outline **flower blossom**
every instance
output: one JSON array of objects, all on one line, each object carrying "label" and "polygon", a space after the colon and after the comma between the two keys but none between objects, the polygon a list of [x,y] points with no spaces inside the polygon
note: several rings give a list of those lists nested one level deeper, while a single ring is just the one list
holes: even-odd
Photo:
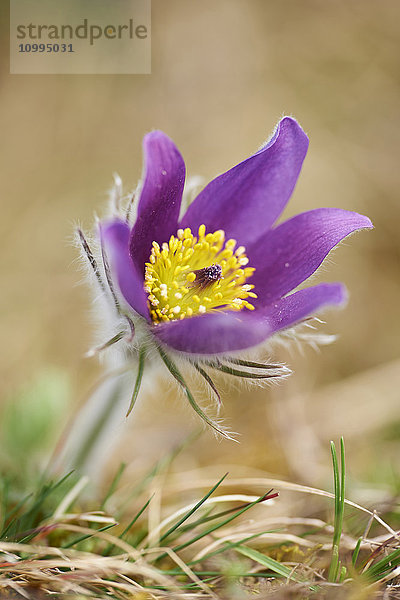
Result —
[{"label": "flower blossom", "polygon": [[323,283],[297,290],[317,269],[331,250],[348,235],[359,229],[373,227],[368,218],[354,212],[336,208],[319,208],[299,214],[277,225],[277,221],[292,194],[308,148],[308,138],[295,119],[285,116],[278,124],[272,138],[253,155],[209,182],[181,216],[181,203],[185,180],[185,163],[173,141],[161,131],[153,131],[144,137],[144,174],[134,224],[130,221],[129,210],[100,223],[100,236],[105,273],[118,309],[128,320],[135,335],[132,342],[139,354],[139,386],[146,353],[145,344],[153,343],[169,370],[185,390],[193,406],[206,421],[215,426],[196,404],[173,358],[176,353],[190,362],[217,393],[207,368],[223,370],[233,375],[264,378],[274,375],[272,366],[239,359],[236,353],[257,346],[278,332],[296,325],[326,306],[343,304],[346,288],[340,283]]}]

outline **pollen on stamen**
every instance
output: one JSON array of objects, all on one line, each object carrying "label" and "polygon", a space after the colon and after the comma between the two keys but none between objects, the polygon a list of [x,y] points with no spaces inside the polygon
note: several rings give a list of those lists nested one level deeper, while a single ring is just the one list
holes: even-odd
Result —
[{"label": "pollen on stamen", "polygon": [[253,275],[255,269],[247,266],[248,262],[244,246],[237,246],[236,239],[228,239],[225,243],[225,234],[223,230],[207,233],[205,225],[200,225],[195,235],[187,228],[178,230],[176,236],[171,236],[168,242],[153,242],[149,261],[145,266],[145,290],[147,294],[151,317],[154,323],[188,318],[208,312],[227,311],[254,310],[254,306],[245,299],[258,297],[253,291],[254,285],[248,284],[247,280]]}]

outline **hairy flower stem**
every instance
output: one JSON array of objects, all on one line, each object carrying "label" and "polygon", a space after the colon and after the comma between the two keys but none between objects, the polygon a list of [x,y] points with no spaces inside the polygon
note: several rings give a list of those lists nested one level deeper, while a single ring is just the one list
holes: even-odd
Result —
[{"label": "hairy flower stem", "polygon": [[75,456],[73,467],[78,471],[82,470],[89,459],[100,437],[103,433],[107,425],[116,403],[119,399],[121,391],[123,387],[121,383],[117,382],[112,394],[110,394],[102,410],[98,416],[94,421],[91,428],[81,439],[81,446]]},{"label": "hairy flower stem", "polygon": [[126,399],[127,382],[124,377],[135,368],[134,362],[126,362],[118,368],[110,371],[100,379],[91,391],[79,412],[67,425],[49,463],[47,470],[52,473],[70,469],[90,475],[91,479],[95,480],[100,477],[103,465],[118,438],[109,435],[110,431],[124,423],[121,418],[124,411],[123,403]]}]

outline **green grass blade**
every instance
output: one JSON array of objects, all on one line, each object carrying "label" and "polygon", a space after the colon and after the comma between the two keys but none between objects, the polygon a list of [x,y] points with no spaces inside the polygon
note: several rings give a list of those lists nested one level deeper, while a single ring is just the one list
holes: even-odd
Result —
[{"label": "green grass blade", "polygon": [[239,545],[235,550],[239,553],[266,567],[281,577],[297,582],[301,582],[302,580],[292,569],[265,555],[258,551],[243,545]]},{"label": "green grass blade", "polygon": [[352,564],[354,568],[356,565],[359,554],[362,541],[362,539],[364,538],[360,537],[357,542],[354,550],[352,556]]},{"label": "green grass blade", "polygon": [[32,492],[19,501],[10,511],[6,513],[6,506],[4,506],[4,515],[3,528],[0,535],[0,539],[4,539],[12,525],[18,518],[13,519],[14,515],[17,515],[20,510],[28,501],[28,500],[32,498]]},{"label": "green grass blade", "polygon": [[345,455],[344,440],[342,436],[340,443],[340,469],[338,461],[335,444],[331,441],[331,450],[333,470],[334,488],[334,531],[333,535],[331,560],[328,573],[328,581],[333,583],[337,581],[339,574],[340,567],[339,556],[339,550],[343,524],[345,501]]},{"label": "green grass blade", "polygon": [[146,502],[136,514],[123,531],[118,537],[121,539],[125,538],[125,537],[129,531],[136,522],[148,507],[151,501],[154,496],[154,493]]},{"label": "green grass blade", "polygon": [[201,517],[187,525],[182,527],[180,530],[181,533],[192,530],[198,526],[220,517],[224,514],[232,511],[230,510],[212,514],[212,513],[216,506],[210,506],[204,513]]},{"label": "green grass blade", "polygon": [[108,489],[100,506],[100,510],[104,510],[104,508],[106,504],[109,499],[115,492],[119,482],[124,472],[127,464],[122,462],[119,467]]},{"label": "green grass blade", "polygon": [[[153,494],[135,515],[129,523],[118,537],[120,539],[124,539],[125,537],[136,522],[147,508],[150,503],[151,499],[153,498],[154,494]],[[108,556],[115,546],[115,544],[110,544],[103,553],[103,556]]]},{"label": "green grass blade", "polygon": [[[199,577],[208,577],[213,578],[218,577],[219,579],[223,575],[223,571],[193,571],[194,574]],[[253,578],[262,577],[270,577],[274,574],[271,572],[258,572],[254,573],[248,572],[242,572],[244,573],[239,573],[235,576],[239,578],[246,577],[255,577]],[[173,569],[169,570],[163,570],[163,574],[171,576],[176,576],[185,575],[184,571],[177,569]],[[201,580],[204,582],[207,580],[203,579]]]},{"label": "green grass blade", "polygon": [[339,469],[335,444],[331,440],[331,450],[333,470],[334,492],[334,529],[332,547],[332,552],[330,565],[328,573],[328,582],[335,582],[336,578],[339,558],[338,553],[338,547],[336,542],[337,538],[337,526],[339,510],[340,482]]},{"label": "green grass blade", "polygon": [[338,544],[339,544],[341,537],[343,527],[343,523],[345,504],[345,453],[344,440],[343,435],[340,440],[341,460],[341,476],[340,489],[341,493],[340,494],[339,513],[340,525],[338,533]]},{"label": "green grass blade", "polygon": [[[187,526],[182,528],[181,531],[182,532],[190,531],[199,525],[204,524],[230,514],[237,512],[245,507],[249,506],[252,503],[247,503],[222,511],[212,514],[209,513],[214,509],[211,507],[210,511],[205,515]],[[278,495],[277,493],[271,496],[276,498]]]},{"label": "green grass blade", "polygon": [[13,534],[8,537],[19,537],[36,528],[42,520],[46,519],[50,515],[44,513],[45,505],[45,501],[72,475],[74,471],[71,471],[55,483],[50,482],[41,486],[33,497],[33,504],[19,517],[14,521],[12,529]]},{"label": "green grass blade", "polygon": [[262,531],[264,532],[259,532],[248,536],[237,542],[225,542],[223,547],[220,548],[205,555],[198,559],[186,563],[191,567],[196,564],[201,563],[217,555],[222,553],[227,552],[256,538],[267,533],[272,533],[268,531]]},{"label": "green grass blade", "polygon": [[400,564],[400,549],[397,549],[392,552],[371,566],[363,573],[363,577],[364,577],[370,581],[377,581],[383,577],[388,574]]},{"label": "green grass blade", "polygon": [[136,484],[121,504],[115,515],[116,520],[121,521],[127,506],[131,504],[134,499],[139,497],[142,492],[148,487],[155,476],[159,474],[167,471],[169,467],[175,459],[184,449],[192,444],[199,436],[201,432],[201,428],[189,435],[181,442],[174,447],[157,461],[154,466],[151,467],[138,484]]},{"label": "green grass blade", "polygon": [[61,548],[66,549],[70,548],[75,545],[90,538],[94,536],[98,533],[105,531],[111,528],[116,526],[116,523],[112,523],[114,524],[109,524],[103,527],[93,531],[93,534],[86,534],[79,537],[72,541],[60,546]]},{"label": "green grass blade", "polygon": [[159,542],[160,544],[170,535],[174,532],[188,519],[193,515],[221,484],[229,473],[225,473],[223,477],[217,482],[195,506],[186,513],[182,517],[177,523],[172,526],[160,537]]},{"label": "green grass blade", "polygon": [[196,521],[195,521],[186,527],[182,528],[183,532],[188,530],[193,529],[199,525],[209,522],[233,513],[237,512],[243,508],[250,505],[252,503],[246,503],[240,505],[236,507],[230,508],[220,512],[212,514],[207,514],[202,517]]}]

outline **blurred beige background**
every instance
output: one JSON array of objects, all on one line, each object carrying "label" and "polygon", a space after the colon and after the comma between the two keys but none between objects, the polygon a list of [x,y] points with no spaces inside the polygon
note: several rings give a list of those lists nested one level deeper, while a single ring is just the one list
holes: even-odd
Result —
[{"label": "blurred beige background", "polygon": [[[317,279],[345,281],[350,291],[350,303],[344,311],[327,313],[323,331],[340,335],[337,342],[318,353],[310,349],[276,352],[297,371],[291,380],[272,390],[241,391],[225,385],[224,414],[234,430],[242,432],[240,445],[217,441],[208,433],[194,448],[191,459],[212,463],[216,457],[310,480],[318,479],[317,449],[326,448],[329,437],[345,433],[358,473],[377,478],[383,471],[375,467],[374,445],[384,429],[400,420],[399,373],[399,275],[400,101],[399,3],[395,0],[334,1],[202,0],[152,0],[152,76],[12,76],[8,74],[7,15],[2,19],[2,36],[0,104],[1,150],[1,338],[0,353],[2,390],[5,397],[50,365],[65,371],[71,380],[71,409],[77,406],[100,370],[95,362],[82,359],[92,339],[87,288],[77,285],[81,277],[76,262],[77,252],[70,242],[76,221],[90,228],[94,211],[101,211],[115,170],[122,176],[126,190],[133,189],[141,172],[141,137],[152,128],[162,128],[176,141],[186,160],[189,174],[205,176],[206,181],[249,155],[265,140],[282,114],[294,114],[310,137],[310,150],[286,216],[320,206],[336,206],[369,214],[377,229],[346,241],[328,262]],[[136,442],[122,443],[120,453],[127,461],[138,453],[139,442],[162,452],[197,424],[178,399],[160,400],[160,386],[139,409],[138,421],[132,422]],[[395,464],[397,439],[383,444],[384,456]]]}]

